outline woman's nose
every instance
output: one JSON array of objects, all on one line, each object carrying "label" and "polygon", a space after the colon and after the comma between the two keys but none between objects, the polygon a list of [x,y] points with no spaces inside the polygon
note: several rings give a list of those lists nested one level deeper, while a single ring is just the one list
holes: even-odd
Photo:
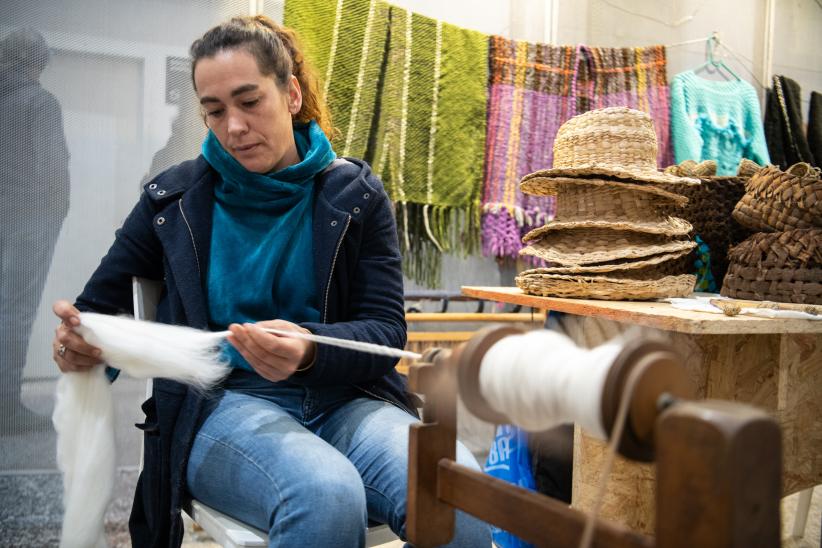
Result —
[{"label": "woman's nose", "polygon": [[244,133],[247,131],[248,127],[244,117],[241,113],[235,111],[228,113],[228,124],[227,126],[229,134],[236,135]]}]

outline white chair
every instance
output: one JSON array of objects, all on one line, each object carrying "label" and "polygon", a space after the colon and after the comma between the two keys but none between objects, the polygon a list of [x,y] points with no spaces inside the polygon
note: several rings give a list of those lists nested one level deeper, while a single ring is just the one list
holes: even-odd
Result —
[{"label": "white chair", "polygon": [[[268,538],[266,533],[236,520],[196,500],[192,500],[191,505],[183,510],[217,543],[226,548],[255,547],[264,547],[268,545]],[[162,284],[156,281],[133,277],[133,303],[135,319],[153,321],[156,315],[156,306],[162,290]],[[366,547],[373,547],[398,539],[387,525],[380,524],[368,527],[366,534]],[[147,397],[151,395],[151,379],[147,384]],[[143,452],[141,446],[140,470],[143,464]]]},{"label": "white chair", "polygon": [[808,515],[811,504],[814,487],[811,487],[800,492],[798,497],[797,506],[792,529],[792,536],[795,537],[800,538],[804,537]]}]

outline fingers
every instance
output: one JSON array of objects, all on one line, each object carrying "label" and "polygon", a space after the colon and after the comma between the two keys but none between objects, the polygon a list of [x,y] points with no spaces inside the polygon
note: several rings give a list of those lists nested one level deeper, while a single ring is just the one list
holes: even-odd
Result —
[{"label": "fingers", "polygon": [[[265,332],[254,324],[232,324],[229,328],[230,334],[227,339],[253,367],[264,377],[275,381],[282,380],[290,376],[296,370],[305,354],[306,341],[279,336]],[[289,324],[299,329],[299,327]]]},{"label": "fingers", "polygon": [[102,350],[87,343],[81,336],[74,332],[73,328],[80,325],[80,312],[70,302],[63,300],[58,300],[53,305],[53,311],[62,321],[55,330],[55,336],[52,343],[53,351],[53,358],[62,372],[73,372],[86,371],[102,362],[101,358]]},{"label": "fingers", "polygon": [[64,325],[71,327],[79,326],[80,324],[79,310],[75,308],[72,304],[65,300],[58,300],[53,303],[53,311],[55,315],[59,317]]},{"label": "fingers", "polygon": [[58,349],[60,345],[66,346],[66,355],[70,352],[75,355],[95,359],[95,364],[100,362],[101,349],[89,344],[78,334],[61,323],[55,331],[55,339]]}]

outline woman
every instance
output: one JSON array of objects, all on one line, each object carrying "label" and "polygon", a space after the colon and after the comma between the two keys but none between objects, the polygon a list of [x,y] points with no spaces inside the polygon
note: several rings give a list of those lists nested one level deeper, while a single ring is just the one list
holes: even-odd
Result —
[{"label": "woman", "polygon": [[[131,310],[131,276],[163,279],[165,289],[157,310],[158,321],[231,332],[225,352],[234,370],[219,387],[204,395],[163,378],[154,381],[153,397],[144,403],[145,464],[138,483],[130,524],[134,546],[179,546],[182,535],[181,506],[188,495],[269,533],[270,546],[363,546],[367,519],[388,523],[399,536],[404,537],[408,428],[416,419],[394,360],[268,334],[259,327],[273,327],[401,347],[405,342],[401,264],[391,207],[382,185],[362,160],[336,160],[327,137],[331,129],[326,108],[292,32],[263,17],[236,18],[210,30],[191,46],[193,83],[209,129],[200,157],[172,168],[152,180],[74,306],[63,300],[53,305],[61,321],[54,342],[54,358],[62,371],[82,371],[99,364],[99,352],[72,332],[81,310],[115,313]],[[490,546],[488,527],[462,513],[458,517],[454,546]],[[458,448],[461,462],[478,466],[464,447]]]}]

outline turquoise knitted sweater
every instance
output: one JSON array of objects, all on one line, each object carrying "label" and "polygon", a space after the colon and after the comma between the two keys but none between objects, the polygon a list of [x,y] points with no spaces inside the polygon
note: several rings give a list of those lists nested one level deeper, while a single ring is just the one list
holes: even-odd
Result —
[{"label": "turquoise knitted sweater", "polygon": [[671,84],[671,133],[676,164],[689,159],[699,162],[710,159],[717,160],[717,175],[736,175],[739,161],[744,157],[754,161],[761,165],[767,165],[770,161],[765,139],[758,98],[755,89],[746,81],[715,81],[704,79],[690,70],[675,76]]}]

